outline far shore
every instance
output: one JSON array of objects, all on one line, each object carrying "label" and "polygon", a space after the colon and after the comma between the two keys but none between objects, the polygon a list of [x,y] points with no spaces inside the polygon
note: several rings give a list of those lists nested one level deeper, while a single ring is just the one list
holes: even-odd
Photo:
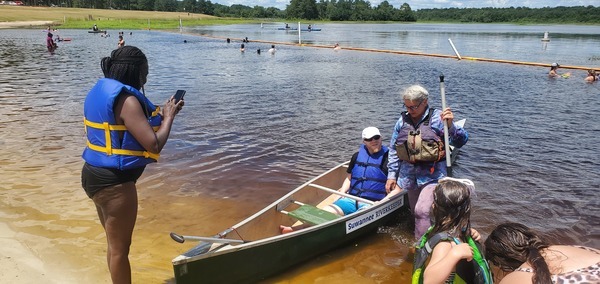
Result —
[{"label": "far shore", "polygon": [[14,21],[12,22],[0,22],[0,29],[24,28],[28,28],[41,27],[51,25],[53,24],[53,21]]}]

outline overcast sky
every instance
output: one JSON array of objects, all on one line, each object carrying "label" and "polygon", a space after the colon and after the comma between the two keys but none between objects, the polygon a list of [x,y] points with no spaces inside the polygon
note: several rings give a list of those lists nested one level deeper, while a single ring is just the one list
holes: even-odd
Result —
[{"label": "overcast sky", "polygon": [[[395,8],[399,8],[404,3],[408,3],[413,10],[432,8],[448,8],[452,7],[461,8],[502,7],[529,7],[534,8],[564,6],[585,6],[592,5],[600,8],[600,0],[465,0],[461,1],[449,0],[388,0]],[[291,0],[211,0],[212,3],[217,3],[229,6],[235,4],[239,4],[252,7],[256,5],[267,7],[275,7],[284,10]],[[370,0],[371,6],[376,6],[384,0]]]}]

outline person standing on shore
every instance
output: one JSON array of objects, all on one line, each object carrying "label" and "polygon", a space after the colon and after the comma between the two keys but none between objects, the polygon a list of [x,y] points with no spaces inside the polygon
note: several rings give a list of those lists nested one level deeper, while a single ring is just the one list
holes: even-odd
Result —
[{"label": "person standing on shore", "polygon": [[160,153],[168,139],[175,116],[183,107],[183,100],[176,103],[172,96],[162,109],[154,105],[145,95],[143,87],[146,82],[149,70],[147,58],[141,50],[132,46],[125,46],[113,51],[110,57],[106,57],[101,60],[101,67],[105,77],[99,80],[87,95],[84,105],[84,122],[87,139],[87,146],[84,150],[82,156],[85,162],[81,174],[82,186],[89,198],[93,200],[101,223],[106,233],[107,241],[107,261],[113,283],[131,283],[131,270],[128,256],[137,215],[138,205],[136,182],[143,172],[147,164],[157,161]]}]

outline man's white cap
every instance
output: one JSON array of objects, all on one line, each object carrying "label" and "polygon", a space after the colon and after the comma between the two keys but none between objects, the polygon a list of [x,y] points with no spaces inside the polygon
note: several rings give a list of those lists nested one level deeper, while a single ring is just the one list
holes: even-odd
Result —
[{"label": "man's white cap", "polygon": [[551,66],[554,67],[558,67],[561,66],[557,63],[552,63]]},{"label": "man's white cap", "polygon": [[366,127],[362,132],[362,138],[365,139],[369,139],[377,135],[381,136],[380,132],[379,132],[378,128],[374,127]]}]

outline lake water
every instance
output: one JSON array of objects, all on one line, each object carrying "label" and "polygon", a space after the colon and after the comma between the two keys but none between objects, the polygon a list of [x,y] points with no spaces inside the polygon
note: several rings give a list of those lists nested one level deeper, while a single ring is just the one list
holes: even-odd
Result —
[{"label": "lake water", "polygon": [[[546,233],[555,241],[600,247],[600,161],[600,118],[600,85],[584,83],[585,71],[572,69],[569,79],[548,79],[548,68],[429,57],[280,45],[275,56],[266,53],[270,43],[247,43],[247,52],[239,53],[240,42],[192,35],[205,34],[213,36],[292,43],[298,40],[297,33],[276,30],[284,24],[242,25],[186,28],[185,34],[150,31],[126,31],[125,44],[139,46],[149,58],[150,73],[145,90],[149,98],[160,105],[178,89],[187,89],[186,104],[176,121],[159,163],[149,166],[138,183],[139,213],[130,255],[134,280],[138,283],[163,283],[172,281],[171,259],[192,246],[174,243],[167,234],[172,231],[187,235],[210,236],[242,220],[305,181],[350,158],[359,145],[362,128],[376,125],[387,141],[403,107],[399,92],[413,84],[423,84],[430,92],[432,107],[440,107],[439,74],[445,74],[447,102],[458,118],[467,118],[466,128],[471,136],[454,167],[454,176],[473,179],[478,189],[472,224],[486,236],[496,224],[509,221],[521,222]],[[108,39],[79,30],[60,30],[60,37],[73,39],[62,43],[53,55],[46,51],[44,33],[39,30],[0,30],[0,177],[0,221],[6,222],[49,268],[65,270],[62,283],[109,283],[105,260],[105,238],[92,204],[80,187],[81,152],[85,141],[82,124],[82,106],[86,93],[102,75],[98,62],[117,46],[117,30]],[[538,26],[416,24],[323,24],[321,32],[302,33],[303,44],[333,45],[454,55],[447,39],[451,37],[462,56],[468,56],[600,68],[600,29],[596,26]],[[297,283],[406,283],[410,276],[411,260],[407,249],[412,243],[410,226],[403,220],[366,238],[269,279],[264,282]],[[547,30],[551,40],[544,49],[541,38]]]}]

